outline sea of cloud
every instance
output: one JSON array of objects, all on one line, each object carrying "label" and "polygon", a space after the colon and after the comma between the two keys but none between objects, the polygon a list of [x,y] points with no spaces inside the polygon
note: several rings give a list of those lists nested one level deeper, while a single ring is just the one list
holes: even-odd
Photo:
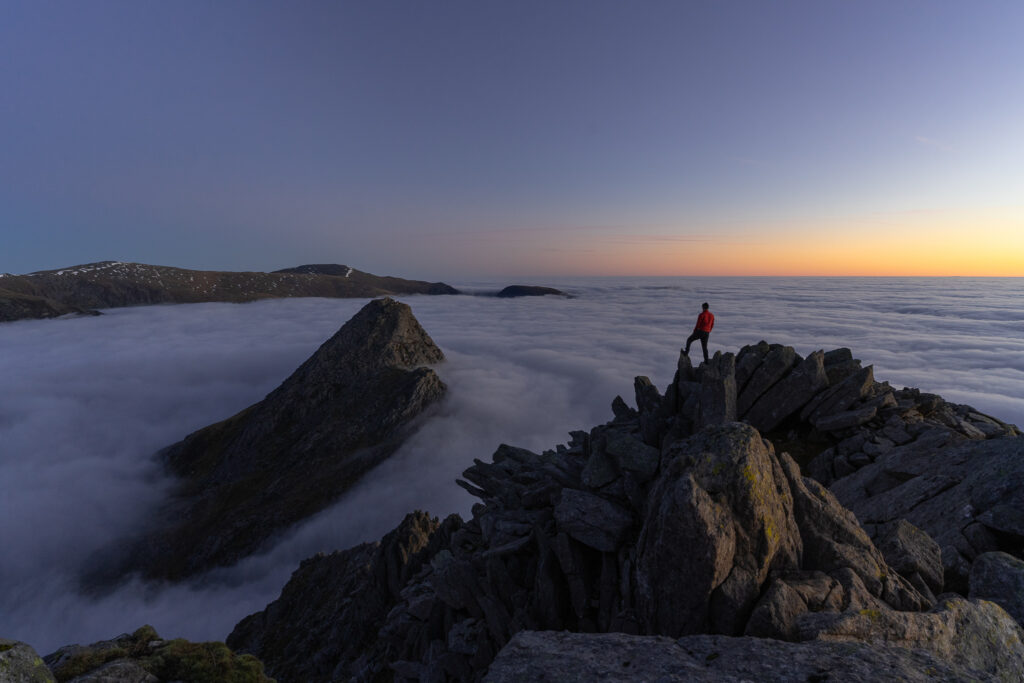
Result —
[{"label": "sea of cloud", "polygon": [[[164,636],[223,640],[239,619],[273,601],[301,558],[379,538],[413,509],[466,515],[474,500],[452,482],[476,458],[486,459],[502,441],[539,451],[566,441],[568,430],[587,429],[611,418],[610,402],[618,393],[632,403],[633,377],[646,374],[662,388],[670,381],[678,353],[704,300],[718,317],[710,350],[732,351],[761,339],[793,345],[800,353],[846,346],[893,386],[916,386],[1024,426],[1024,279],[663,278],[535,281],[571,292],[575,298],[404,297],[449,360],[438,367],[449,394],[403,448],[331,507],[299,527],[262,554],[188,584],[172,586],[129,582],[103,597],[83,597],[76,586],[79,569],[90,555],[139,528],[170,486],[152,454],[198,428],[231,415],[268,394],[366,301],[307,299],[113,309],[100,317],[0,324],[0,518],[4,523],[0,570],[0,636],[25,640],[44,653],[64,644],[106,639],[149,622]],[[453,283],[475,293],[492,292],[509,282]]]}]

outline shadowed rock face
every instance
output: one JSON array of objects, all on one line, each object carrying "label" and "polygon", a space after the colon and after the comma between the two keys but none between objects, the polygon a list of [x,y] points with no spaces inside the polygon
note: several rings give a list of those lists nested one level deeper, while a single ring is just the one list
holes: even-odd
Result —
[{"label": "shadowed rock face", "polygon": [[305,560],[294,573],[279,599],[269,605],[265,611],[251,615],[238,624],[227,639],[230,648],[260,652],[291,680],[349,680],[358,674],[362,665],[360,655],[373,646],[377,631],[384,623],[389,611],[400,598],[401,591],[427,560],[450,539],[451,533],[462,524],[456,515],[441,523],[422,512],[408,514],[400,526],[376,543],[365,543],[344,551],[318,555]]},{"label": "shadowed rock face", "polygon": [[[148,534],[136,544],[114,574],[139,570],[145,577],[177,580],[217,566],[227,566],[258,549],[270,536],[325,508],[369,469],[394,452],[409,432],[411,421],[442,396],[446,388],[432,369],[417,366],[442,361],[443,354],[414,318],[408,306],[387,298],[371,301],[265,399],[222,422],[203,428],[159,453],[170,471],[179,477],[178,490]],[[100,568],[97,579],[111,572]]]}]

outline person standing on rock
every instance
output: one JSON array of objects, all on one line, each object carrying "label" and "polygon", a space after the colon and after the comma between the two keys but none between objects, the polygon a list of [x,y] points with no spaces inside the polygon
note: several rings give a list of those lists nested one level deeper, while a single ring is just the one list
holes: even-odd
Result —
[{"label": "person standing on rock", "polygon": [[709,336],[714,324],[714,316],[709,309],[709,303],[702,303],[702,311],[699,315],[693,332],[686,340],[686,346],[683,353],[688,355],[691,344],[695,341],[699,339],[702,347],[705,363],[709,360],[708,351],[708,342]]}]

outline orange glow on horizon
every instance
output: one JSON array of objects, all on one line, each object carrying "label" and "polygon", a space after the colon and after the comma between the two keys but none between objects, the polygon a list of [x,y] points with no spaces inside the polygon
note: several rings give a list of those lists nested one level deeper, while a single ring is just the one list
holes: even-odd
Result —
[{"label": "orange glow on horizon", "polygon": [[532,271],[553,274],[606,276],[909,276],[1024,277],[1024,217],[1003,214],[977,217],[921,215],[897,222],[874,221],[859,225],[850,219],[826,225],[756,230],[702,240],[642,239],[630,240],[628,235],[621,235],[612,240],[595,239],[586,243],[586,251],[573,255],[571,248],[563,251],[561,261],[550,258],[534,259]]}]

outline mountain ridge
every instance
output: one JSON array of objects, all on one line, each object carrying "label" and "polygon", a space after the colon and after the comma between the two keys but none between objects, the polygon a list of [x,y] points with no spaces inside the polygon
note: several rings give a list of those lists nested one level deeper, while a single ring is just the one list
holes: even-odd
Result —
[{"label": "mountain ridge", "polygon": [[219,566],[229,566],[259,549],[268,539],[326,507],[369,470],[394,453],[417,423],[417,417],[444,395],[447,387],[429,366],[444,361],[444,355],[414,317],[408,305],[387,297],[370,301],[264,399],[230,417],[200,429],[158,452],[158,457],[175,479],[175,490],[137,539],[102,550],[84,578],[86,587],[102,587],[128,573],[138,572],[148,579],[177,581]]},{"label": "mountain ridge", "polygon": [[52,270],[37,271],[22,275],[0,274],[0,322],[27,319],[51,318],[69,314],[97,314],[95,309],[167,303],[246,302],[272,298],[306,297],[361,298],[400,294],[457,294],[458,290],[442,282],[430,282],[370,274],[342,264],[310,264],[271,272],[249,271],[205,271],[121,261],[101,261]]}]

